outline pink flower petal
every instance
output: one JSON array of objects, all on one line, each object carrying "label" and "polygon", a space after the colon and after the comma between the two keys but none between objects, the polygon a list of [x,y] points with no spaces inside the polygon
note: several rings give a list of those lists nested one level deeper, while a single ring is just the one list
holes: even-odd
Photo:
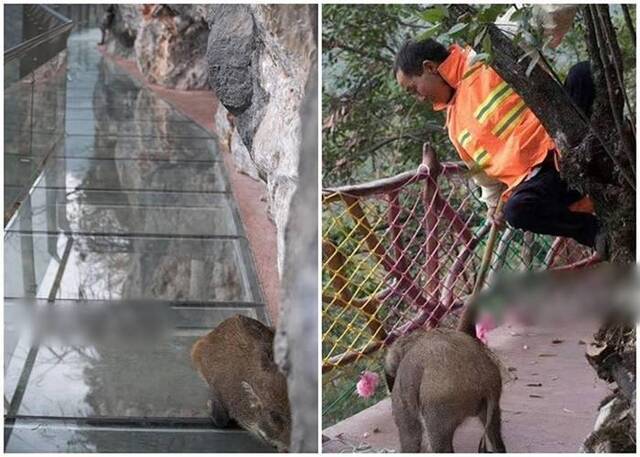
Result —
[{"label": "pink flower petal", "polygon": [[365,371],[362,375],[356,386],[356,390],[359,396],[363,398],[369,398],[374,395],[379,381],[379,377],[377,373]]}]

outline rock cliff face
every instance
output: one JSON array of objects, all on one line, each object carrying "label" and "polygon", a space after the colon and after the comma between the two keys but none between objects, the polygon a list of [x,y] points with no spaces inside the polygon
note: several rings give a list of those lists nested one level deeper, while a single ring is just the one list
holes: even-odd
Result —
[{"label": "rock cliff face", "polygon": [[190,90],[208,88],[205,53],[209,30],[201,11],[202,6],[178,5],[176,9],[162,5],[117,5],[115,9],[115,17],[107,38],[107,51],[123,57],[135,59],[139,69],[149,82],[177,89]]},{"label": "rock cliff face", "polygon": [[278,269],[282,272],[285,253],[284,235],[291,198],[297,186],[298,161],[301,139],[300,107],[304,96],[304,89],[316,55],[316,39],[314,35],[317,26],[316,5],[118,5],[113,27],[108,36],[108,50],[122,56],[134,58],[143,75],[151,82],[178,89],[196,89],[210,86],[220,101],[215,117],[220,140],[228,146],[240,171],[266,183],[269,213],[277,228],[278,250]]},{"label": "rock cliff face", "polygon": [[210,85],[215,91],[221,103],[216,116],[216,124],[220,134],[226,141],[240,169],[248,175],[262,179],[267,185],[267,202],[278,232],[278,265],[281,273],[285,254],[284,231],[288,219],[291,197],[297,185],[297,173],[301,136],[300,106],[304,97],[304,90],[312,65],[316,58],[316,41],[313,35],[316,29],[315,6],[305,5],[249,5],[237,6],[224,5],[210,7],[208,18],[210,29],[207,53]]},{"label": "rock cliff face", "polygon": [[119,5],[115,7],[115,15],[110,29],[107,36],[106,44],[108,52],[127,58],[135,58],[135,53],[134,46],[138,31],[138,28],[142,21],[142,12],[138,5]]}]

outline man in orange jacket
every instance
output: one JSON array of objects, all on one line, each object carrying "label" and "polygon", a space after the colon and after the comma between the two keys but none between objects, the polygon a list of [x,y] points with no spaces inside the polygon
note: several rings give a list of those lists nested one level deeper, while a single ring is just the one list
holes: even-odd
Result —
[{"label": "man in orange jacket", "polygon": [[[448,49],[431,39],[420,41],[407,41],[396,55],[394,67],[395,76],[398,84],[422,102],[432,104],[434,110],[446,110],[446,125],[451,141],[461,157],[474,172],[474,178],[482,188],[482,198],[489,208],[489,217],[500,224],[503,217],[513,227],[542,234],[570,237],[582,244],[596,249],[602,257],[606,257],[606,238],[595,215],[590,211],[573,211],[585,201],[577,191],[569,189],[555,167],[558,153],[555,144],[538,119],[514,90],[490,67],[480,62],[473,62],[474,50],[454,45]],[[590,106],[593,100],[593,87],[590,70],[582,63],[572,69],[570,77],[579,84],[570,84],[568,91],[575,94],[575,87],[582,85],[574,99],[585,113],[590,114]],[[493,214],[500,198],[505,199],[504,214]]]}]

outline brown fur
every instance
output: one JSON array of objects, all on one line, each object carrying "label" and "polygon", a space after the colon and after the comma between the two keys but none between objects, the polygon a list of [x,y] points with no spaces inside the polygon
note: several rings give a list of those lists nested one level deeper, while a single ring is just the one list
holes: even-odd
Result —
[{"label": "brown fur", "polygon": [[453,435],[458,426],[468,417],[478,416],[485,425],[485,436],[481,439],[479,451],[486,450],[485,439],[489,441],[494,451],[506,452],[501,434],[500,401],[502,383],[499,365],[491,351],[476,339],[460,331],[445,329],[434,329],[416,331],[399,339],[390,347],[385,360],[385,371],[392,394],[392,407],[394,419],[399,430],[402,452],[453,452]]},{"label": "brown fur", "polygon": [[289,445],[291,421],[286,379],[279,371],[273,359],[273,345],[274,331],[258,321],[238,314],[224,321],[208,334],[196,341],[192,348],[191,356],[194,366],[209,386],[213,421],[216,426],[223,427],[232,419],[249,431],[264,439],[281,450],[286,450]]}]

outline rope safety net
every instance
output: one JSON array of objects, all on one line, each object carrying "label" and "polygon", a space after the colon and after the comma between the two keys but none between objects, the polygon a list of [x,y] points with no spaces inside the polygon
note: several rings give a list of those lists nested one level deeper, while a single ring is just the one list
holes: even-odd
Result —
[{"label": "rope safety net", "polygon": [[[393,177],[369,183],[323,190],[322,354],[323,366],[323,415],[331,415],[333,409],[356,412],[357,406],[340,404],[349,402],[359,374],[364,370],[381,371],[382,349],[399,336],[419,327],[444,325],[462,305],[472,290],[490,225],[486,220],[486,208],[480,200],[480,189],[469,176],[467,168],[461,163],[438,163],[425,158],[425,163],[419,170],[402,173]],[[544,236],[507,228],[499,236],[489,273],[484,285],[490,284],[498,270],[531,271],[554,268],[575,268],[592,262],[591,251],[568,239]]]}]

